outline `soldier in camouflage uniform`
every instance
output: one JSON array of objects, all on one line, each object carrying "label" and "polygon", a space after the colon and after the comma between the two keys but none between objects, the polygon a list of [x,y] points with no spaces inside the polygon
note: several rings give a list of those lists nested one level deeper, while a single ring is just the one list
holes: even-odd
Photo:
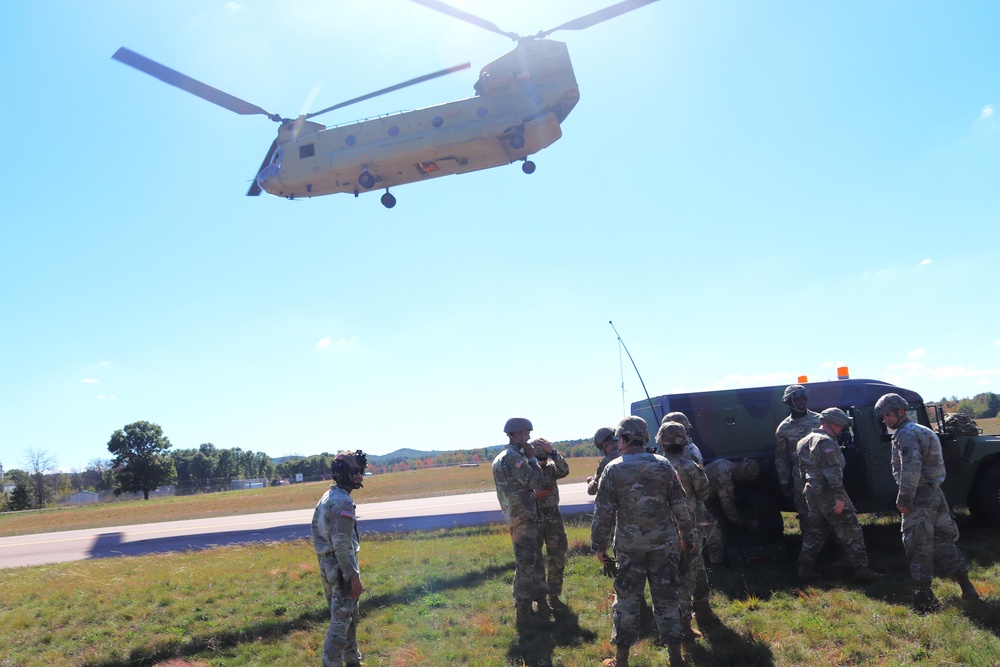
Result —
[{"label": "soldier in camouflage uniform", "polygon": [[[692,608],[696,610],[700,627],[717,621],[709,603],[710,592],[707,573],[702,552],[702,541],[699,525],[707,511],[704,504],[709,495],[709,480],[700,464],[685,457],[685,450],[689,442],[688,434],[682,423],[669,421],[661,424],[655,439],[663,448],[667,458],[678,473],[687,497],[688,508],[695,523],[692,533],[693,546],[686,573],[682,573],[680,591],[680,613],[682,629],[686,639],[698,639],[703,635],[691,627]],[[692,596],[695,602],[692,607]]]},{"label": "soldier in camouflage uniform", "polygon": [[628,667],[629,647],[639,639],[640,622],[639,613],[646,582],[649,583],[659,640],[668,646],[671,666],[681,664],[680,644],[683,639],[679,613],[679,564],[682,557],[689,558],[692,545],[693,522],[681,482],[672,466],[664,457],[644,451],[644,446],[649,440],[647,423],[639,417],[627,417],[620,422],[617,432],[621,456],[608,464],[600,478],[591,535],[591,546],[603,565],[611,564],[607,551],[614,531],[614,547],[618,570],[615,579],[616,600],[613,609],[614,624],[611,643],[616,645],[616,657],[604,661],[605,667]]},{"label": "soldier in camouflage uniform", "polygon": [[355,505],[350,495],[353,489],[361,488],[367,461],[365,453],[358,449],[356,452],[341,451],[332,462],[331,470],[334,483],[318,502],[313,515],[311,530],[313,545],[318,557],[320,574],[331,617],[324,644],[322,663],[324,667],[360,667],[362,658],[357,641],[357,625],[359,618],[359,598],[363,591],[357,554],[360,548]]},{"label": "soldier in camouflage uniform", "polygon": [[914,606],[919,612],[935,611],[940,605],[931,588],[935,561],[960,584],[963,599],[974,601],[980,598],[968,575],[968,562],[956,544],[959,533],[940,485],[945,479],[946,473],[940,440],[932,430],[910,420],[907,401],[897,393],[887,393],[876,402],[875,412],[892,432],[892,471],[899,488],[896,505],[902,516],[901,525],[903,545],[909,560],[910,576],[918,582],[914,595]]},{"label": "soldier in camouflage uniform", "polygon": [[678,411],[674,411],[664,416],[661,425],[670,422],[675,422],[680,423],[684,427],[687,439],[687,443],[682,454],[687,459],[692,460],[703,466],[704,462],[702,453],[691,437],[692,425],[685,414]]},{"label": "soldier in camouflage uniform", "polygon": [[813,566],[832,529],[847,554],[856,576],[863,580],[872,581],[880,576],[868,567],[868,557],[861,527],[853,504],[844,487],[843,478],[844,458],[837,439],[851,424],[851,419],[839,408],[828,408],[819,415],[820,427],[800,440],[797,446],[798,469],[804,480],[804,487],[808,508],[808,516],[800,553],[798,575],[801,580],[812,580],[819,576]]},{"label": "soldier in camouflage uniform", "polygon": [[797,445],[800,440],[811,432],[820,427],[819,415],[807,409],[808,391],[803,385],[795,384],[785,388],[781,403],[789,406],[790,413],[779,425],[776,430],[775,465],[782,491],[786,497],[791,497],[797,512],[801,535],[805,534],[809,510],[805,499],[803,487],[797,461]]},{"label": "soldier in camouflage uniform", "polygon": [[539,447],[535,452],[543,473],[543,487],[535,492],[541,539],[545,546],[546,560],[547,585],[550,608],[561,608],[565,606],[560,599],[562,592],[564,572],[567,559],[568,541],[562,516],[559,507],[559,493],[557,480],[564,478],[570,473],[568,462],[554,447],[551,452]]},{"label": "soldier in camouflage uniform", "polygon": [[753,459],[744,459],[738,462],[725,459],[717,459],[707,464],[704,469],[710,484],[709,500],[706,504],[707,509],[704,530],[704,547],[707,551],[713,568],[720,568],[724,566],[725,554],[725,535],[720,523],[724,517],[737,526],[742,528],[747,526],[747,522],[738,511],[734,498],[735,481],[753,481],[759,474],[759,464]]},{"label": "soldier in camouflage uniform", "polygon": [[529,440],[532,424],[525,418],[510,418],[503,427],[510,440],[508,446],[497,455],[491,465],[498,499],[511,535],[515,559],[515,572],[513,586],[517,627],[522,630],[530,627],[533,619],[532,601],[538,606],[538,615],[546,619],[552,611],[545,598],[546,592],[544,563],[542,553],[535,492],[543,487],[543,473],[536,456],[536,447],[551,452],[552,445],[545,439]]},{"label": "soldier in camouflage uniform", "polygon": [[598,465],[595,475],[587,478],[587,494],[594,496],[597,494],[599,480],[602,473],[609,462],[619,456],[617,441],[615,437],[615,430],[607,427],[602,427],[597,430],[593,438],[593,442],[600,452],[604,455]]}]

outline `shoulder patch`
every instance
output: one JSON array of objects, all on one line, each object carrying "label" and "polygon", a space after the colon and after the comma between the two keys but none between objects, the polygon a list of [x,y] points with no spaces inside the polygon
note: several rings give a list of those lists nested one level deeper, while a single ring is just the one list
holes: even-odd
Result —
[{"label": "shoulder patch", "polygon": [[339,516],[353,518],[354,514],[352,510],[350,510],[344,509],[339,512]]},{"label": "shoulder patch", "polygon": [[824,448],[824,452],[827,453],[831,453],[835,451],[835,448],[831,446],[827,446],[829,447]]}]

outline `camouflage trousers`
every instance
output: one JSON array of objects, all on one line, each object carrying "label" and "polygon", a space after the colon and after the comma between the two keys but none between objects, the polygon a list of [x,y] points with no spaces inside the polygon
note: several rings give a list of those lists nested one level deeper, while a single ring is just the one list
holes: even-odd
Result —
[{"label": "camouflage trousers", "polygon": [[556,508],[538,508],[539,520],[539,528],[541,535],[541,540],[545,547],[546,582],[549,595],[559,597],[562,593],[565,566],[567,561],[568,541],[561,512]]},{"label": "camouflage trousers", "polygon": [[931,583],[935,562],[941,566],[947,575],[951,576],[968,570],[968,561],[955,544],[959,536],[958,528],[950,512],[944,493],[936,486],[925,485],[918,488],[912,507],[907,513],[902,515],[901,528],[903,545],[908,557],[911,577],[921,583]]},{"label": "camouflage trousers", "polygon": [[819,489],[807,482],[805,488],[805,495],[809,510],[799,558],[800,563],[814,565],[832,530],[854,567],[866,567],[869,562],[862,530],[853,504],[848,497],[840,515],[834,514],[834,507],[837,500],[837,495],[825,489]]},{"label": "camouflage trousers", "polygon": [[725,539],[722,527],[719,520],[709,511],[704,512],[704,520],[701,526],[701,530],[703,537],[703,550],[708,553],[709,559],[712,564],[722,564],[725,559]]},{"label": "camouflage trousers", "polygon": [[515,602],[529,602],[543,598],[546,594],[545,569],[538,523],[532,519],[513,519],[510,530],[515,560],[515,571],[512,589]]},{"label": "camouflage trousers", "polygon": [[806,531],[809,513],[809,507],[806,495],[805,488],[806,482],[799,476],[799,472],[797,464],[793,468],[790,494],[796,511],[800,529],[800,535],[804,536]]},{"label": "camouflage trousers", "polygon": [[660,641],[667,643],[679,643],[684,639],[680,624],[679,601],[679,581],[678,568],[679,556],[676,544],[667,547],[638,554],[615,553],[619,570],[614,583],[616,598],[613,608],[613,628],[611,644],[633,645],[638,639],[640,631],[640,611],[644,601],[644,589],[648,580],[653,609],[653,614]]},{"label": "camouflage trousers", "polygon": [[359,618],[359,608],[358,599],[349,596],[350,584],[344,581],[340,568],[335,556],[322,554],[319,558],[320,573],[329,606],[331,620],[325,638],[322,660],[323,667],[340,667],[346,662],[360,662],[362,658],[357,641],[357,625]]},{"label": "camouflage trousers", "polygon": [[685,572],[680,574],[679,583],[679,603],[680,617],[685,620],[692,616],[692,599],[697,602],[708,601],[710,596],[707,570],[705,564],[703,552],[703,542],[700,525],[693,532],[693,548],[690,554],[690,561]]}]

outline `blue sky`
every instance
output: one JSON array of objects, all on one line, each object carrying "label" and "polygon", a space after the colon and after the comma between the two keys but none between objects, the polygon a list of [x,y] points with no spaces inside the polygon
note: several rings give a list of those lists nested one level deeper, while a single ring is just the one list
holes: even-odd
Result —
[{"label": "blue sky", "polygon": [[[20,467],[29,448],[46,451],[66,470],[109,456],[105,445],[114,430],[139,419],[159,423],[175,447],[239,447],[276,456],[340,450],[451,449],[499,445],[507,417],[524,415],[549,439],[580,438],[617,421],[628,403],[644,396],[626,357],[623,374],[612,319],[652,393],[832,379],[845,363],[853,376],[896,382],[932,399],[1000,390],[1000,321],[997,270],[1000,162],[1000,4],[993,2],[707,2],[664,0],[585,31],[552,35],[568,44],[582,95],[558,142],[534,157],[538,171],[527,177],[517,165],[396,188],[397,207],[386,211],[375,194],[296,200],[243,196],[277,128],[262,116],[239,117],[109,59],[123,46],[285,117],[310,111],[467,60],[473,68],[323,116],[327,125],[469,97],[479,67],[513,48],[510,41],[404,0],[359,1],[96,2],[21,3],[6,9],[6,35],[0,46],[0,88],[8,116],[2,182],[0,464]],[[508,30],[530,35],[603,6],[605,0],[454,2]]]}]

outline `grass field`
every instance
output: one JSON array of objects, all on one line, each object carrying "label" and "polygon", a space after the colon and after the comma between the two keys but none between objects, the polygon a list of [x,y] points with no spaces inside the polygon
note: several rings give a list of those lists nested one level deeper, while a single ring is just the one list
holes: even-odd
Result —
[{"label": "grass field", "polygon": [[[5,570],[0,605],[0,665],[112,667],[141,666],[318,664],[327,621],[315,557],[308,542],[218,548],[202,552],[100,560]],[[962,548],[974,563],[972,578],[987,599],[976,606],[962,602],[956,583],[936,578],[934,587],[945,608],[941,612],[918,617],[908,609],[910,587],[895,517],[865,516],[865,532],[874,567],[891,575],[879,583],[861,585],[828,570],[821,584],[798,587],[791,565],[712,572],[713,603],[724,625],[684,650],[691,665],[719,666],[1000,665],[1000,601],[997,597],[999,532],[975,527],[961,514]],[[509,537],[502,525],[378,537],[364,540],[360,556],[365,587],[359,635],[366,667],[557,665],[564,667],[595,665],[613,653],[610,644],[612,587],[589,552],[589,526],[586,515],[569,521],[571,552],[563,598],[570,607],[551,628],[539,628],[520,637],[515,633],[510,588],[513,566]],[[666,665],[666,656],[648,634],[633,650],[633,667]]]},{"label": "grass field", "polygon": [[[160,498],[29,512],[0,514],[0,537],[46,532],[237,515],[312,508],[329,485],[328,481],[258,489],[189,496]],[[426,469],[377,475],[366,478],[364,487],[354,493],[357,503],[366,503],[431,496],[494,491],[490,464],[474,467],[453,467]],[[571,473],[562,483],[582,482],[595,472],[599,458],[582,457],[569,459]]]}]

